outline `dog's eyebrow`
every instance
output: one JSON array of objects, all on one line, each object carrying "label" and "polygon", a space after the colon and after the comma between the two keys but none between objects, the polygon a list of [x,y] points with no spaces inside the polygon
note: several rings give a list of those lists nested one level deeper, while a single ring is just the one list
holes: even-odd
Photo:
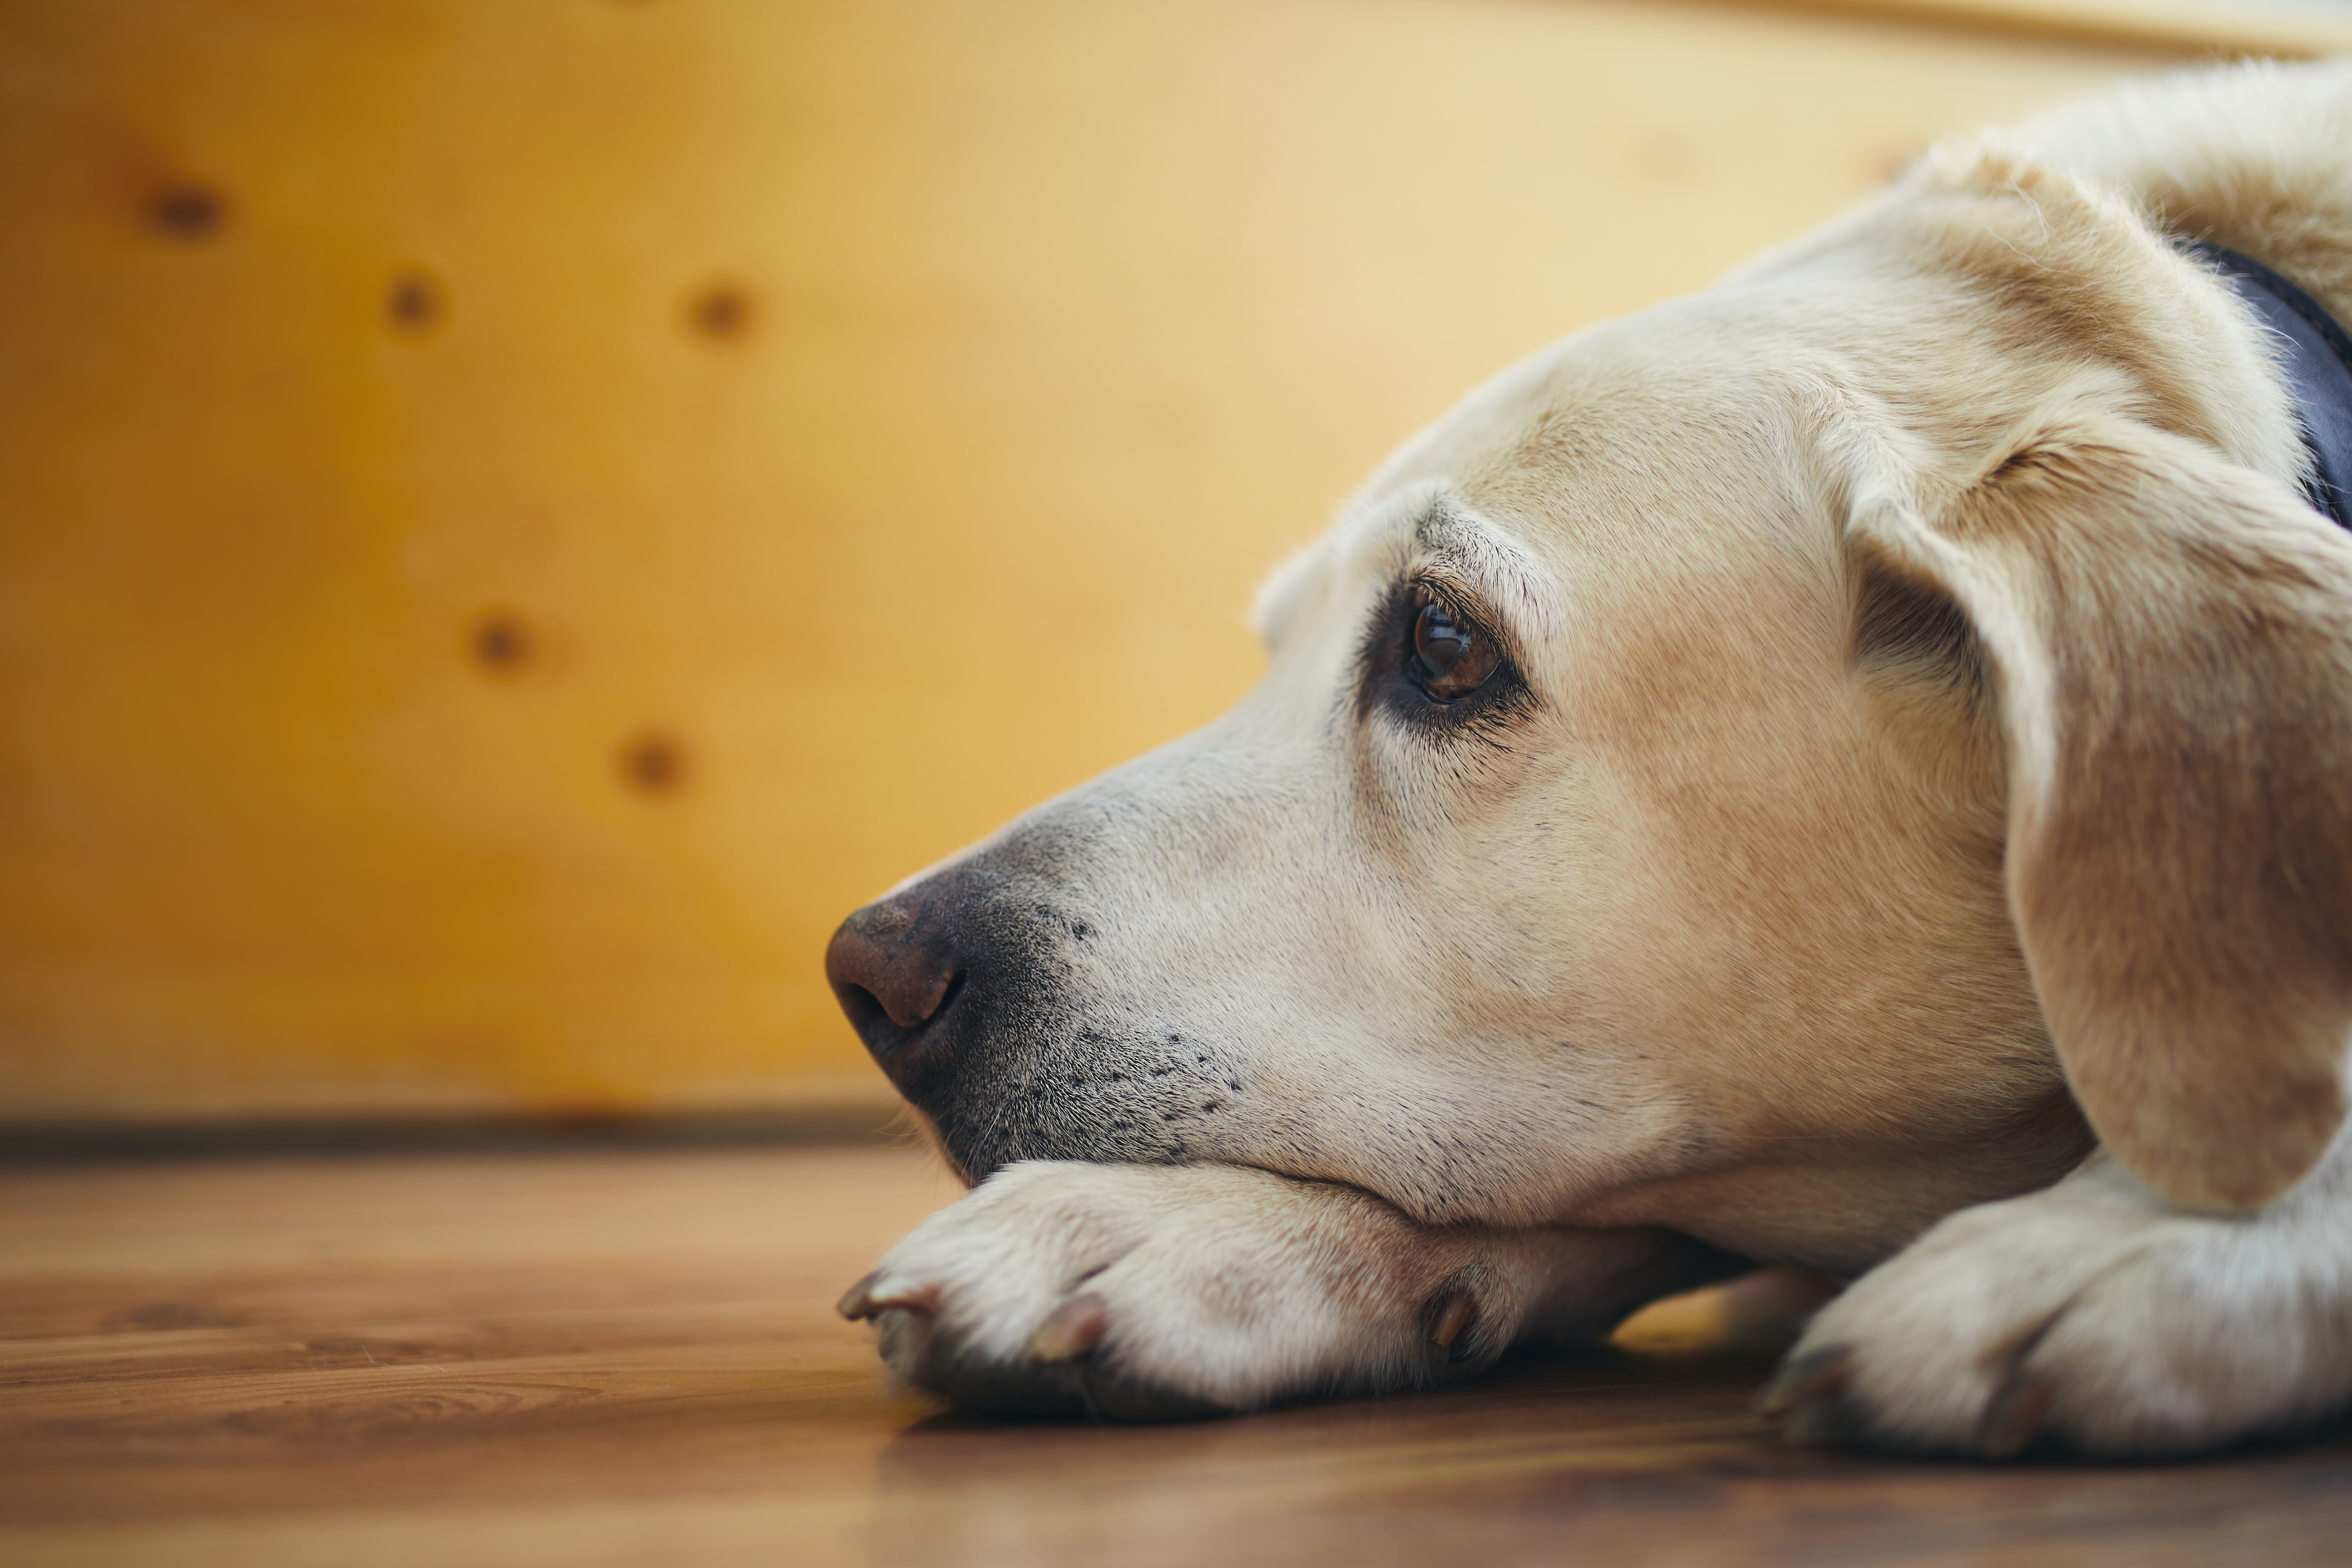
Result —
[{"label": "dog's eyebrow", "polygon": [[1493,628],[1499,636],[1542,637],[1551,631],[1540,614],[1547,598],[1538,589],[1542,573],[1528,552],[1494,526],[1441,497],[1419,518],[1412,534],[1412,553],[1420,570],[1465,588],[1507,625]]}]

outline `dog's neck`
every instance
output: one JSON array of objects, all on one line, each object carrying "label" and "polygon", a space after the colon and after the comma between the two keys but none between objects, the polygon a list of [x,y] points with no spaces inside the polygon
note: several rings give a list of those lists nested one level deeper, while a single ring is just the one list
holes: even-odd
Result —
[{"label": "dog's neck", "polygon": [[2277,272],[2246,256],[2204,242],[2192,240],[2187,248],[2218,270],[2284,342],[2279,363],[2286,377],[2313,464],[2303,489],[2312,506],[2352,531],[2352,337],[2315,300]]}]

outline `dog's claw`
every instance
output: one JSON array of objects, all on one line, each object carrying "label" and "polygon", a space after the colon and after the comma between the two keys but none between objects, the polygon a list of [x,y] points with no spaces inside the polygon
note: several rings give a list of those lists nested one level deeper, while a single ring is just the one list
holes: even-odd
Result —
[{"label": "dog's claw", "polygon": [[1451,1348],[1462,1333],[1475,1321],[1479,1304],[1470,1292],[1457,1290],[1444,1298],[1439,1307],[1429,1331],[1429,1342],[1442,1348]]},{"label": "dog's claw", "polygon": [[1055,1363],[1074,1360],[1089,1352],[1100,1343],[1108,1327],[1108,1310],[1101,1297],[1089,1293],[1075,1297],[1056,1309],[1033,1334],[1026,1348],[1029,1360],[1041,1363]]},{"label": "dog's claw", "polygon": [[939,1288],[934,1285],[884,1290],[878,1287],[879,1274],[877,1269],[853,1285],[837,1304],[836,1310],[844,1318],[853,1321],[872,1318],[884,1310],[898,1309],[926,1312],[936,1311],[941,1295]]},{"label": "dog's claw", "polygon": [[1851,1352],[1846,1346],[1829,1346],[1787,1363],[1759,1395],[1755,1406],[1758,1415],[1769,1418],[1782,1417],[1803,1405],[1843,1391],[1853,1376]]},{"label": "dog's claw", "polygon": [[2030,1374],[2013,1374],[1991,1401],[1980,1432],[1979,1447],[1988,1457],[1998,1459],[2014,1458],[2030,1446],[2039,1433],[2055,1398],[2056,1385],[2050,1377]]}]

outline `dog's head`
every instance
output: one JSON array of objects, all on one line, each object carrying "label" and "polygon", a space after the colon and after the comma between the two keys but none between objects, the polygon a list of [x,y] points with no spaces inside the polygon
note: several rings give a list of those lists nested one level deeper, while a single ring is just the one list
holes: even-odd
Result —
[{"label": "dog's head", "polygon": [[1856,1268],[1956,1205],[2046,1184],[2099,1139],[2159,1191],[2209,1207],[2259,1202],[2306,1170],[2342,1120],[2341,1043],[2352,1009],[2352,547],[2297,500],[2294,417],[2242,308],[2125,206],[1982,147],[1931,163],[1863,214],[1696,298],[1583,334],[1502,375],[1400,454],[1260,602],[1269,673],[1216,724],[1066,795],[849,919],[828,954],[829,977],[876,1057],[971,1177],[1017,1159],[1230,1162],[1360,1185],[1429,1220],[1667,1222],[1746,1252]]}]

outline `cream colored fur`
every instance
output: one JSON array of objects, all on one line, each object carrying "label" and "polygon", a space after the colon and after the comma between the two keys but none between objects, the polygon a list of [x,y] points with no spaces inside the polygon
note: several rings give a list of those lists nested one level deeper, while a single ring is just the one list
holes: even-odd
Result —
[{"label": "cream colored fur", "polygon": [[[2301,441],[2257,319],[2172,239],[2200,236],[2269,262],[2352,321],[2352,67],[2241,68],[2150,82],[2026,127],[1944,145],[1864,209],[1696,297],[1585,332],[1501,374],[1396,456],[1261,601],[1270,672],[1226,719],[1027,816],[973,857],[1053,834],[1102,928],[1066,984],[1086,1016],[1217,1042],[1234,1089],[1173,1163],[1016,1163],[906,1238],[853,1299],[902,1373],[986,1403],[1081,1398],[1114,1414],[1251,1407],[1309,1394],[1412,1386],[1486,1364],[1511,1341],[1591,1335],[1652,1295],[1721,1271],[1720,1250],[1860,1277],[1811,1327],[1782,1394],[1799,1431],[1907,1449],[2010,1452],[2036,1438],[2100,1454],[2181,1453],[2298,1427],[2352,1403],[2352,1147],[2340,1133],[2352,993],[2352,542],[2298,500]],[[1413,734],[1358,697],[1381,605],[1403,580],[1434,584],[1491,627],[1526,682],[1527,700],[1475,735]]]}]

